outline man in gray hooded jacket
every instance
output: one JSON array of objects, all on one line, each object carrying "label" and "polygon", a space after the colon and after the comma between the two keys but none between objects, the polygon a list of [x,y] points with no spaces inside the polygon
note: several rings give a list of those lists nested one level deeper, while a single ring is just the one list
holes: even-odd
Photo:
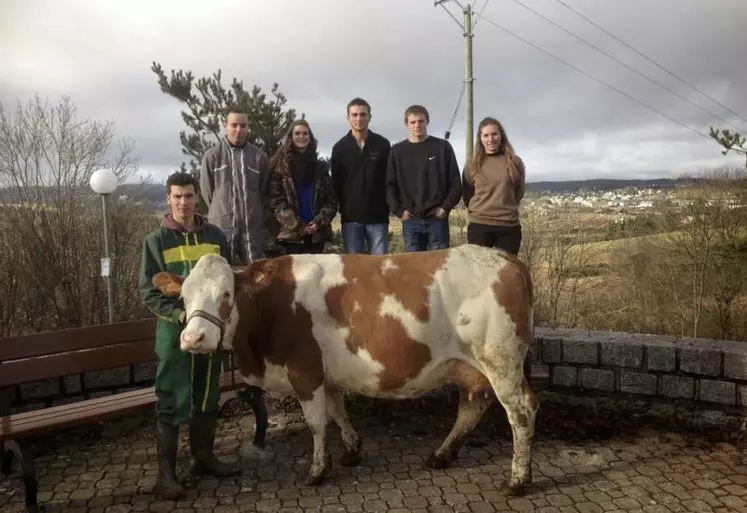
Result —
[{"label": "man in gray hooded jacket", "polygon": [[201,193],[208,208],[208,221],[223,230],[230,244],[232,256],[235,262],[248,263],[264,256],[265,213],[269,189],[269,160],[262,150],[247,141],[247,114],[233,109],[227,111],[225,121],[225,138],[221,139],[220,143],[207,151],[203,159],[200,180]]},{"label": "man in gray hooded jacket", "polygon": [[[204,156],[200,176],[200,191],[208,209],[208,222],[219,227],[224,233],[229,243],[232,263],[247,264],[264,257],[265,210],[269,211],[269,161],[264,151],[247,141],[247,115],[239,110],[228,109],[225,118],[225,136],[219,144],[207,150]],[[258,387],[248,386],[246,395],[242,394],[243,398],[250,403],[256,417],[256,430],[254,444],[263,448],[268,421],[262,390]]]}]

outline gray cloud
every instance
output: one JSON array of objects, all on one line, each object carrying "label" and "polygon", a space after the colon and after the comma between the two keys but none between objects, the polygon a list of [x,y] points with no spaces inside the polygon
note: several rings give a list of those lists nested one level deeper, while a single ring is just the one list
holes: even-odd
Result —
[{"label": "gray cloud", "polygon": [[[406,137],[401,115],[408,104],[421,102],[431,110],[431,133],[442,136],[448,125],[463,83],[464,45],[460,27],[430,0],[332,0],[214,1],[209,12],[205,3],[168,1],[94,2],[79,0],[64,2],[3,2],[0,26],[0,47],[5,59],[0,85],[0,101],[11,102],[37,92],[52,97],[69,93],[85,117],[116,120],[119,135],[134,140],[142,168],[160,179],[183,160],[178,138],[181,122],[179,104],[159,91],[150,63],[157,60],[167,69],[188,69],[202,77],[222,68],[226,83],[234,76],[268,90],[278,81],[291,106],[307,115],[325,153],[346,132],[345,103],[354,96],[363,96],[373,105],[373,129],[396,141]],[[509,36],[484,19],[477,22],[474,45],[475,125],[485,114],[501,118],[527,167],[529,180],[676,175],[710,167],[744,163],[735,156],[722,157],[718,146]],[[650,3],[643,0],[566,0],[568,4],[742,115],[747,117],[747,69],[740,65],[747,40],[742,21],[747,18],[747,4],[741,0],[659,0]],[[484,15],[550,52],[699,131],[726,124],[670,94],[605,57],[510,0],[489,0]],[[554,1],[522,0],[527,5],[668,87],[747,131],[747,125],[613,40]],[[462,163],[464,150],[464,104],[452,129],[452,142]],[[462,17],[454,2],[449,2],[450,12]]]}]

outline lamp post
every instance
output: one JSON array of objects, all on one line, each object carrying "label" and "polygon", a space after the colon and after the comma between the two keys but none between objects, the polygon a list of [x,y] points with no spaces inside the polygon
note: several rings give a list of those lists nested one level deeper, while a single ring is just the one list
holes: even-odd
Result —
[{"label": "lamp post", "polygon": [[93,173],[90,179],[90,185],[93,190],[101,196],[104,234],[105,257],[101,261],[101,276],[106,279],[107,285],[108,307],[108,317],[109,323],[113,323],[113,278],[111,273],[110,256],[110,241],[109,226],[108,197],[117,189],[118,181],[116,176],[110,169],[100,169]]}]

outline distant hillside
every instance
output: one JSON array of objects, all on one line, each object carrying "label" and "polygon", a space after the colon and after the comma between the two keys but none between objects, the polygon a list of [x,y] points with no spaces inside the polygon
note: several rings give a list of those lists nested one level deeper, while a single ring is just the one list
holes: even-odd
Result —
[{"label": "distant hillside", "polygon": [[[659,179],[638,180],[610,179],[596,179],[569,181],[551,181],[527,182],[527,191],[541,193],[571,193],[585,191],[604,191],[629,188],[627,187],[643,188],[648,187],[669,188],[686,183],[684,179],[659,178]],[[157,184],[141,185],[137,184],[124,184],[117,187],[116,197],[127,196],[130,201],[140,202],[144,211],[149,212],[162,212],[167,208],[165,198],[165,184]],[[0,202],[16,202],[19,197],[14,189],[0,189]]]},{"label": "distant hillside", "polygon": [[686,179],[657,178],[655,179],[594,179],[570,181],[551,181],[527,182],[527,190],[535,192],[578,192],[586,190],[605,191],[628,188],[628,187],[643,188],[649,187],[664,188],[669,188],[684,184]]}]

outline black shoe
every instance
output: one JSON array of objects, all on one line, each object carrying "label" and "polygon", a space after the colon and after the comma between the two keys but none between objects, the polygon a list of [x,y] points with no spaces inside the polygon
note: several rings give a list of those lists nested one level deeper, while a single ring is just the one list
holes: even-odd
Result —
[{"label": "black shoe", "polygon": [[216,477],[227,477],[237,475],[240,469],[238,464],[225,463],[218,459],[214,453],[214,443],[217,417],[217,413],[208,414],[199,412],[193,412],[189,427],[190,444],[193,460],[193,465],[191,470],[194,475],[210,475]]},{"label": "black shoe", "polygon": [[156,491],[160,497],[166,500],[178,500],[185,496],[185,491],[182,485],[175,476],[176,459],[178,447],[178,436],[179,430],[178,426],[172,426],[159,421],[157,423],[157,449],[158,471],[156,486]]}]

